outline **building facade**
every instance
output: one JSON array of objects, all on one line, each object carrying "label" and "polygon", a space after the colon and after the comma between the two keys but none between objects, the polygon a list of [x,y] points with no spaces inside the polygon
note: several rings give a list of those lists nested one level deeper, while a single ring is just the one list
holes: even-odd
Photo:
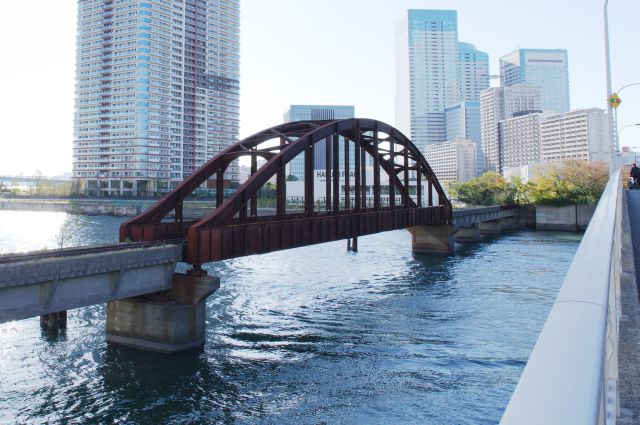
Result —
[{"label": "building facade", "polygon": [[480,175],[484,170],[484,157],[481,144],[480,111],[480,102],[461,102],[461,103],[445,108],[446,140],[455,140],[464,139],[472,141],[476,146],[476,176]]},{"label": "building facade", "polygon": [[450,181],[465,182],[472,179],[476,176],[476,144],[468,140],[453,140],[445,142],[427,145],[425,149],[426,159],[430,165],[439,181],[444,182]]},{"label": "building facade", "polygon": [[[289,109],[284,114],[284,122],[304,121],[315,120],[337,120],[355,118],[355,108],[351,105],[291,105]],[[297,180],[305,180],[304,153],[290,161],[288,175]],[[315,144],[314,149],[314,170],[325,170],[326,158],[326,150],[325,141],[323,140]],[[350,150],[350,164],[353,164],[355,158],[353,149]],[[341,154],[339,167],[342,171],[344,168],[344,160]],[[339,144],[343,147],[343,140],[341,136]]]},{"label": "building facade", "polygon": [[608,118],[604,110],[596,108],[576,110],[570,112],[551,115],[542,120],[540,126],[540,134],[541,158],[543,162],[554,162],[566,160],[609,161],[611,153],[610,148],[610,131]]},{"label": "building facade", "polygon": [[498,123],[504,119],[504,92],[502,87],[492,87],[481,93],[480,106],[481,140],[481,144],[484,160],[484,169],[499,172],[499,146]]},{"label": "building facade", "polygon": [[[107,195],[146,195],[168,191],[210,159],[238,140],[239,128],[239,0],[78,0],[75,122],[73,178],[90,194]],[[233,162],[225,176],[225,180],[238,180],[238,166]]]},{"label": "building facade", "polygon": [[404,133],[410,136],[414,144],[423,151],[427,144],[447,141],[445,108],[466,101],[478,101],[480,92],[489,86],[488,54],[478,50],[471,44],[458,42],[457,12],[453,10],[418,10],[412,9],[396,24],[396,127]]},{"label": "building facade", "polygon": [[480,94],[490,86],[489,75],[489,57],[487,53],[477,50],[474,45],[469,43],[458,42],[459,55],[460,101],[467,101],[478,102],[480,99]]},{"label": "building facade", "polygon": [[541,87],[541,109],[547,112],[566,112],[570,110],[568,66],[568,57],[566,49],[518,49],[500,58],[500,66],[501,86],[506,87],[516,84],[524,84]]},{"label": "building facade", "polygon": [[541,98],[541,89],[540,87],[523,84],[515,84],[503,88],[504,104],[504,118],[510,118],[517,114],[526,111],[534,111],[543,110]]},{"label": "building facade", "polygon": [[485,161],[485,170],[500,172],[500,155],[499,122],[521,114],[526,111],[541,111],[541,91],[539,87],[522,84],[515,84],[507,87],[493,87],[481,93],[480,108],[481,145]]},{"label": "building facade", "polygon": [[499,135],[500,169],[501,174],[506,169],[510,167],[519,167],[525,165],[537,163],[541,161],[540,148],[540,122],[544,118],[544,114],[538,112],[536,113],[524,113],[499,122]]},{"label": "building facade", "polygon": [[409,11],[396,25],[397,84],[397,120],[396,125],[404,134],[410,134],[414,144],[422,151],[427,144],[446,141],[445,133],[444,108],[458,102],[460,91],[458,73],[459,72],[457,12],[452,10],[414,10]]}]

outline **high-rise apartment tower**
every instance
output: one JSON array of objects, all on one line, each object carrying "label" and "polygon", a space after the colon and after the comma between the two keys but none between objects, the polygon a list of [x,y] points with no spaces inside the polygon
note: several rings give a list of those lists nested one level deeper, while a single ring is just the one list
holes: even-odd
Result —
[{"label": "high-rise apartment tower", "polygon": [[[74,132],[74,163],[73,176],[89,193],[104,195],[142,195],[167,191],[225,148],[237,140],[239,131],[239,0],[78,0],[75,127]],[[238,167],[233,164],[224,179],[237,180]]]}]

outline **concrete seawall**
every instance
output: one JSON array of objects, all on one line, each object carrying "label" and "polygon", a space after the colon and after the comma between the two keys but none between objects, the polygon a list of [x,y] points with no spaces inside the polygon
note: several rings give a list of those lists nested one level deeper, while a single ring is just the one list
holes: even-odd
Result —
[{"label": "concrete seawall", "polygon": [[[25,211],[41,211],[74,213],[78,214],[91,215],[125,216],[129,217],[136,216],[156,202],[156,200],[101,199],[39,199],[17,198],[0,198],[0,210]],[[203,216],[213,208],[213,202],[201,201],[189,201],[185,203],[185,218],[195,218]]]},{"label": "concrete seawall", "polygon": [[571,205],[569,206],[556,207],[548,206],[536,206],[536,228],[540,230],[557,230],[580,231],[586,229],[595,211],[596,205]]}]

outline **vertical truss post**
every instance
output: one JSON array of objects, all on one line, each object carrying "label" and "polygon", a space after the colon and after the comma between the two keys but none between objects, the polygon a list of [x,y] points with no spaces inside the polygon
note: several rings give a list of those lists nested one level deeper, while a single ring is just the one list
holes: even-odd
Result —
[{"label": "vertical truss post", "polygon": [[390,159],[389,159],[391,166],[391,175],[389,175],[389,184],[388,188],[389,198],[389,206],[394,209],[395,205],[395,176],[396,178],[395,171],[395,158],[394,133],[393,128],[390,133],[389,149]]},{"label": "vertical truss post", "polygon": [[428,205],[429,207],[433,206],[433,186],[431,180],[429,180],[428,183]]},{"label": "vertical truss post", "polygon": [[333,171],[332,169],[333,191],[333,209],[334,213],[338,213],[339,209],[340,198],[339,167],[339,137],[337,133],[332,134],[332,153],[333,157],[332,161]]},{"label": "vertical truss post", "polygon": [[304,156],[305,164],[305,177],[304,181],[305,193],[305,213],[309,214],[313,214],[314,204],[314,180],[313,176],[314,162],[314,145],[313,140],[310,140],[308,145],[305,150]]},{"label": "vertical truss post", "polygon": [[422,172],[421,171],[421,164],[420,159],[419,157],[416,161],[416,184],[417,204],[418,208],[422,208],[422,192],[421,177]]},{"label": "vertical truss post", "polygon": [[356,136],[354,140],[354,206],[355,210],[359,213],[361,206],[361,163],[360,159],[361,151],[361,139],[359,121],[357,121],[355,134]]},{"label": "vertical truss post", "polygon": [[[278,220],[284,219],[286,212],[286,178],[285,174],[286,169],[285,165],[284,160],[281,160],[277,170],[276,177],[276,213]],[[285,139],[281,137],[280,144],[283,148],[285,144]]]},{"label": "vertical truss post", "polygon": [[247,200],[245,192],[243,192],[242,191],[240,200],[241,202],[241,206],[239,212],[239,219],[240,223],[246,223],[247,213]]},{"label": "vertical truss post", "polygon": [[350,164],[349,151],[349,140],[345,137],[343,137],[344,141],[344,164],[345,182],[344,186],[345,190],[345,207],[344,205],[345,210],[350,210],[350,172],[349,168]]},{"label": "vertical truss post", "polygon": [[362,145],[362,139],[361,141],[360,159],[361,163],[360,167],[361,171],[361,179],[362,191],[361,190],[362,197],[362,208],[365,209],[368,207],[367,202],[367,190],[366,167],[366,151]]},{"label": "vertical truss post", "polygon": [[333,136],[328,136],[325,140],[325,210],[330,212],[331,208],[331,170],[332,148],[332,144]]},{"label": "vertical truss post", "polygon": [[409,190],[409,155],[408,157],[409,152],[408,147],[405,146],[404,151],[404,161],[403,168],[404,186],[405,190],[403,193],[403,203],[405,207],[409,206],[410,195]]},{"label": "vertical truss post", "polygon": [[[250,213],[251,217],[257,217],[257,202],[258,190],[251,195],[251,211]],[[256,156],[255,154],[251,156],[251,176],[253,176],[257,171],[257,154]]]},{"label": "vertical truss post", "polygon": [[178,222],[182,224],[183,220],[183,201],[181,198],[177,203],[175,209],[174,217],[174,221],[177,223]]},{"label": "vertical truss post", "polygon": [[374,131],[374,137],[373,144],[374,142],[373,153],[374,151],[373,160],[373,178],[374,180],[373,185],[374,205],[374,209],[379,210],[381,202],[380,177],[380,169],[379,146],[379,135],[376,124],[376,128]]},{"label": "vertical truss post", "polygon": [[224,200],[224,172],[222,169],[218,169],[216,173],[216,208],[220,207],[223,204]]}]

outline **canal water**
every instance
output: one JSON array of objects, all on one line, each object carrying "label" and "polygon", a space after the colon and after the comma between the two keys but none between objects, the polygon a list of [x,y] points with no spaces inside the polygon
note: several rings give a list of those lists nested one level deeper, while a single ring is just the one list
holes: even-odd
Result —
[{"label": "canal water", "polygon": [[[0,325],[0,423],[337,424],[494,424],[499,422],[582,236],[574,233],[522,231],[486,238],[480,243],[457,246],[455,256],[439,257],[412,254],[409,232],[395,231],[359,238],[359,253],[347,252],[344,241],[214,263],[207,267],[210,273],[221,277],[221,289],[208,301],[207,342],[204,349],[170,356],[137,351],[105,344],[105,305],[70,310],[67,331],[55,334],[41,330],[37,318]],[[0,211],[0,253],[73,245],[115,242],[121,218],[73,216],[62,213]]]}]

